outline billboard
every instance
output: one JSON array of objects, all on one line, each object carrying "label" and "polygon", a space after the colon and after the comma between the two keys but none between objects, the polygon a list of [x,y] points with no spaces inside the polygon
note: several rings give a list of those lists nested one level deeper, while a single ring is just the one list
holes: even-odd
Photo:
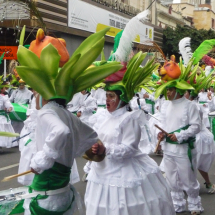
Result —
[{"label": "billboard", "polygon": [[[117,33],[124,29],[126,25],[129,21],[130,19],[124,17],[114,13],[108,11],[85,2],[78,0],[71,0],[73,1],[68,1],[68,26],[74,28],[94,33],[107,27],[110,27],[110,29],[107,33],[107,36],[114,37],[115,37]],[[154,37],[154,28],[145,24],[142,24],[142,27],[137,34],[135,41],[135,42],[145,44],[147,40],[148,41],[152,41]]]}]

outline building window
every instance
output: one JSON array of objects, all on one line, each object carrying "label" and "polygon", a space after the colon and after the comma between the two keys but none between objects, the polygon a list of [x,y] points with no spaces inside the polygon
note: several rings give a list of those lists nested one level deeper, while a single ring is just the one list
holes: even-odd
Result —
[{"label": "building window", "polygon": [[169,14],[171,14],[172,10],[172,6],[170,4],[169,9]]},{"label": "building window", "polygon": [[206,0],[205,3],[207,4],[211,4],[211,0]]},{"label": "building window", "polygon": [[125,4],[129,5],[129,0],[121,0],[121,2],[125,3]]}]

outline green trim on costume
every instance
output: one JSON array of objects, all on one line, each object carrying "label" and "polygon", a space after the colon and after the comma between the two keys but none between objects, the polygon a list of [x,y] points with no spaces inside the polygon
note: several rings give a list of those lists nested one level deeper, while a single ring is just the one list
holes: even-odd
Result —
[{"label": "green trim on costume", "polygon": [[52,168],[49,169],[44,171],[43,173],[34,176],[34,178],[32,184],[29,186],[33,189],[39,191],[45,191],[59,189],[64,187],[67,186],[70,180],[71,167],[67,167],[59,163],[55,162]]},{"label": "green trim on costume", "polygon": [[[63,165],[59,163],[55,162],[52,168],[49,169],[38,175],[35,175],[32,183],[29,187],[29,193],[32,193],[33,190],[39,191],[43,191],[54,190],[59,189],[65,187],[69,184],[70,178],[71,168]],[[32,215],[62,215],[68,210],[69,210],[74,200],[74,196],[70,206],[64,211],[57,212],[49,211],[39,206],[37,200],[49,198],[45,195],[39,195],[33,198],[32,199],[30,205],[30,210]]]},{"label": "green trim on costume", "polygon": [[199,104],[204,104],[208,102],[206,102],[200,101]]},{"label": "green trim on costume", "polygon": [[152,105],[152,113],[153,115],[155,111],[154,110],[155,102],[148,99],[145,99],[147,105],[148,104]]},{"label": "green trim on costume", "polygon": [[28,139],[28,140],[25,144],[24,146],[26,146],[31,142],[33,141],[30,139]]},{"label": "green trim on costume", "polygon": [[[191,168],[194,172],[192,161],[192,155],[191,150],[195,148],[194,146],[195,138],[196,137],[191,137],[187,139],[189,140],[185,140],[181,143],[176,142],[172,141],[169,137],[166,137],[166,142],[171,144],[175,144],[179,145],[184,144],[188,144],[188,152],[187,152],[189,160],[190,160],[191,166]],[[168,134],[178,133],[183,130],[187,130],[188,129],[190,125],[188,125],[184,127],[174,131]]]},{"label": "green trim on costume", "polygon": [[8,115],[4,110],[0,110],[0,115],[5,116],[7,118],[7,122],[11,121],[10,120],[9,116]]},{"label": "green trim on costume", "polygon": [[209,116],[210,125],[211,127],[211,131],[214,137],[214,141],[215,139],[215,117],[213,116]]}]

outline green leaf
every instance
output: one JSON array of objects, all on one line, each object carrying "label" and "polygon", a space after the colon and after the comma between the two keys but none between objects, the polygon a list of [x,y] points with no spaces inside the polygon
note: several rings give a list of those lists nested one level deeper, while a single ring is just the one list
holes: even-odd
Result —
[{"label": "green leaf", "polygon": [[174,80],[170,80],[172,81],[169,81],[163,84],[159,87],[158,88],[155,93],[155,99],[156,99],[161,95],[159,94],[163,94],[162,93],[166,88],[167,87],[171,84],[172,86],[174,81],[175,83],[174,84],[176,85],[176,81]]},{"label": "green leaf", "polygon": [[89,51],[97,42],[101,40],[110,29],[110,27],[109,27],[107,28],[106,28],[98,32],[91,35],[82,42],[80,46],[76,49],[72,56],[72,58],[78,54],[80,53],[82,55]]},{"label": "green leaf", "polygon": [[88,69],[86,73],[84,73],[79,77],[76,80],[74,84],[75,91],[76,93],[86,89],[95,85],[108,76],[118,71],[123,67],[120,63],[116,64],[117,63],[112,64],[110,63],[101,66],[90,68]]},{"label": "green leaf", "polygon": [[37,55],[33,53],[33,52],[26,48],[22,46],[19,46],[17,54],[18,60],[21,66],[22,66],[38,70],[41,70],[42,66],[41,68],[41,62]]},{"label": "green leaf", "polygon": [[55,81],[55,88],[58,95],[61,96],[68,97],[68,96],[73,90],[72,85],[73,81],[70,77],[71,73],[73,70],[73,66],[77,63],[81,56],[81,54],[78,54],[67,62],[62,68],[59,72],[57,77]]},{"label": "green leaf", "polygon": [[21,32],[20,36],[19,45],[22,45],[23,47],[24,42],[25,32],[26,26],[24,25]]},{"label": "green leaf", "polygon": [[55,95],[55,91],[51,83],[46,75],[43,71],[34,69],[30,67],[21,66],[17,66],[16,69],[21,78],[30,86],[34,89],[40,94],[43,95],[44,99],[46,99],[47,100]]},{"label": "green leaf", "polygon": [[1,132],[0,130],[0,136],[11,137],[17,137],[20,135],[17,133],[5,132]]},{"label": "green leaf", "polygon": [[181,82],[177,81],[175,87],[179,89],[186,90],[190,89],[189,90],[195,89],[192,87],[192,86],[185,81],[183,80],[179,81]]},{"label": "green leaf", "polygon": [[59,61],[60,61],[61,56],[59,54],[57,49],[50,43],[45,47],[43,49],[40,56],[41,62],[41,64],[43,68],[44,73],[46,74],[49,79],[50,80],[51,80],[55,79],[58,74]]},{"label": "green leaf", "polygon": [[81,56],[77,63],[74,66],[72,71],[71,72],[70,78],[74,80],[80,76],[96,59],[99,55],[104,46],[105,38],[103,37],[92,46],[87,52],[82,55]]}]

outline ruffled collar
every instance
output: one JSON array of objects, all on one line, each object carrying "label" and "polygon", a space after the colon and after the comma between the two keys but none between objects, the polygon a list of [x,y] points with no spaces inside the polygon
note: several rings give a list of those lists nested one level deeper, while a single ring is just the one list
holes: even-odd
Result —
[{"label": "ruffled collar", "polygon": [[177,104],[182,102],[186,99],[183,95],[183,97],[175,100],[171,100],[171,101],[173,104]]},{"label": "ruffled collar", "polygon": [[55,106],[56,107],[58,107],[65,108],[61,105],[60,105],[54,101],[50,101],[41,108],[43,109],[47,109],[51,108]]},{"label": "ruffled collar", "polygon": [[111,114],[109,115],[114,117],[119,116],[125,113],[126,112],[127,112],[126,106],[123,107],[118,109],[113,112],[109,112],[107,113]]}]

